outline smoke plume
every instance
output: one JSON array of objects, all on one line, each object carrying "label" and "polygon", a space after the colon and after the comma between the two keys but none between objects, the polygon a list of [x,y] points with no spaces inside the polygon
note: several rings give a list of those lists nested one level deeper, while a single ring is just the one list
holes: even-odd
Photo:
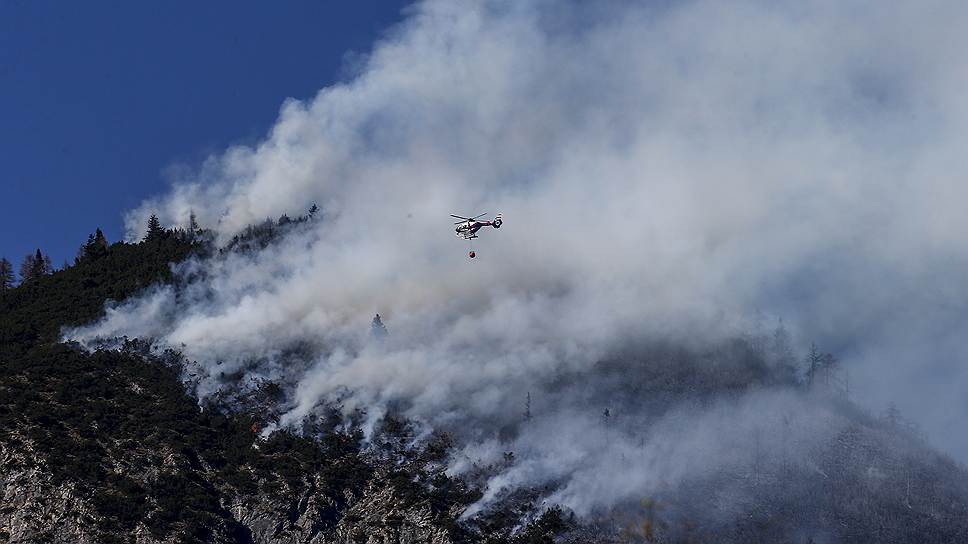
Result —
[{"label": "smoke plume", "polygon": [[[255,147],[234,147],[178,174],[169,193],[147,201],[126,216],[129,238],[140,239],[147,216],[156,212],[164,224],[185,226],[191,213],[224,244],[247,225],[320,206],[316,216],[267,249],[180,264],[187,286],[155,289],[70,336],[81,340],[122,335],[158,338],[200,364],[202,396],[217,392],[228,379],[271,379],[285,384],[289,403],[280,425],[294,424],[329,397],[377,415],[392,407],[429,426],[458,430],[463,446],[450,471],[461,474],[514,450],[517,461],[490,480],[484,500],[523,483],[558,482],[547,500],[587,513],[725,465],[753,463],[755,442],[772,456],[792,460],[843,428],[842,416],[806,407],[802,395],[778,387],[705,403],[664,400],[641,346],[670,341],[701,355],[756,327],[757,315],[781,317],[799,347],[814,341],[841,356],[850,372],[852,395],[877,412],[893,399],[945,450],[968,460],[968,435],[946,432],[968,414],[963,401],[968,260],[964,136],[968,131],[965,4],[957,2],[769,2],[753,0],[665,2],[427,1],[409,7],[405,20],[382,37],[351,78],[303,101],[287,100],[267,137]],[[504,213],[504,225],[474,240],[477,259],[467,259],[468,243],[455,237],[448,214]],[[600,362],[625,358],[622,377],[600,375]],[[378,341],[368,333],[375,312],[382,315],[390,334]],[[530,392],[532,417],[521,421]]]}]

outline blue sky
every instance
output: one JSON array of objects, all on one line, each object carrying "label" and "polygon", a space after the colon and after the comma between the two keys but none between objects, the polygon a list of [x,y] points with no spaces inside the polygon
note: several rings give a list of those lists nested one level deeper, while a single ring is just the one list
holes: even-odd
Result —
[{"label": "blue sky", "polygon": [[38,247],[50,254],[57,266],[70,259],[89,232],[100,226],[112,242],[122,237],[121,213],[168,186],[163,171],[175,163],[194,163],[234,143],[254,143],[270,128],[285,97],[305,98],[342,77],[353,54],[366,52],[386,28],[399,20],[407,1],[392,0],[377,2],[300,1],[296,2],[0,2],[0,158],[3,196],[0,200],[0,253],[18,265],[23,256]]}]

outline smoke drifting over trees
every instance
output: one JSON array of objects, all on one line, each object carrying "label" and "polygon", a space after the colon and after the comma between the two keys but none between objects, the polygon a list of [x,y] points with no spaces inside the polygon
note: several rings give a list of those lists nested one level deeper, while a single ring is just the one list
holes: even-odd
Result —
[{"label": "smoke drifting over trees", "polygon": [[[304,102],[289,100],[265,142],[213,156],[165,194],[128,214],[129,238],[139,240],[152,213],[165,224],[211,228],[224,253],[178,265],[179,282],[107,310],[105,320],[67,335],[88,343],[99,337],[152,337],[196,360],[202,397],[264,379],[283,384],[287,408],[276,425],[296,425],[325,401],[338,397],[347,413],[364,408],[374,422],[388,410],[456,434],[463,450],[451,460],[450,473],[472,476],[485,465],[486,490],[476,509],[522,486],[548,486],[544,499],[583,514],[737,474],[776,482],[788,470],[830,479],[817,453],[845,440],[901,446],[873,431],[858,431],[852,410],[798,380],[811,339],[842,356],[862,403],[879,409],[893,398],[948,451],[968,459],[968,438],[941,432],[966,414],[949,408],[967,382],[958,332],[964,331],[968,248],[963,242],[962,138],[968,125],[962,94],[965,6],[950,1],[905,5],[738,1],[649,6],[544,2],[422,2],[378,45],[353,78]],[[471,263],[448,228],[447,213],[501,210],[507,219],[499,235],[482,239]],[[393,332],[375,343],[368,327],[377,307]],[[786,319],[777,331],[755,331],[759,309]],[[834,361],[817,352],[806,381],[833,372]],[[303,212],[312,201],[320,204],[312,219],[292,224],[265,219]],[[735,512],[749,488],[737,486],[722,511]],[[817,490],[799,486],[786,491],[785,501]]]}]

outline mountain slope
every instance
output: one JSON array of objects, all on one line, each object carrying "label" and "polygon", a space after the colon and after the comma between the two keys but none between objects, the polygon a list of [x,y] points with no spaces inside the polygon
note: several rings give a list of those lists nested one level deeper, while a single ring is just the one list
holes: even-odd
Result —
[{"label": "mountain slope", "polygon": [[[113,348],[91,351],[60,341],[61,329],[97,320],[109,299],[118,302],[158,282],[180,282],[168,263],[214,255],[210,246],[182,233],[168,232],[138,244],[114,244],[101,254],[81,258],[76,265],[18,287],[0,297],[0,538],[14,542],[433,542],[748,542],[753,541],[968,542],[968,476],[961,467],[931,450],[900,424],[871,417],[834,391],[805,385],[790,367],[769,362],[758,339],[741,338],[714,345],[647,344],[597,363],[591,371],[566,372],[540,392],[543,398],[597,410],[600,398],[611,399],[603,426],[627,416],[620,407],[633,404],[655,421],[640,422],[649,434],[684,406],[739,402],[751,394],[783,394],[796,400],[792,405],[834,414],[844,427],[792,459],[764,441],[739,446],[751,453],[752,462],[717,460],[712,469],[678,478],[666,473],[659,492],[579,519],[542,501],[563,483],[532,490],[526,483],[497,494],[484,508],[469,510],[488,491],[489,479],[522,462],[509,450],[501,466],[478,466],[457,478],[447,471],[461,448],[453,436],[439,430],[430,433],[393,413],[379,417],[364,440],[364,411],[348,416],[338,401],[324,402],[296,430],[262,432],[277,420],[285,394],[275,382],[223,393],[202,403],[192,394],[191,363],[176,352],[151,349],[150,339],[121,339]],[[527,415],[519,424],[495,430],[504,448],[532,430],[530,395]],[[611,472],[636,470],[618,441],[601,447],[614,456]]]},{"label": "mountain slope", "polygon": [[0,536],[12,542],[170,542],[357,542],[372,538],[441,543],[471,538],[455,521],[461,508],[479,496],[443,474],[441,462],[447,450],[447,436],[441,435],[408,453],[411,457],[405,465],[375,463],[362,452],[359,431],[344,428],[336,410],[307,423],[318,440],[280,431],[260,440],[257,430],[276,393],[271,383],[229,406],[215,401],[201,407],[183,382],[185,362],[174,351],[152,356],[145,341],[127,341],[118,349],[89,352],[58,341],[61,328],[96,319],[108,299],[119,301],[154,282],[172,280],[168,264],[203,250],[201,245],[171,231],[149,242],[112,245],[103,256],[82,259],[77,265],[16,288],[0,298],[0,477],[4,507],[0,510]]}]

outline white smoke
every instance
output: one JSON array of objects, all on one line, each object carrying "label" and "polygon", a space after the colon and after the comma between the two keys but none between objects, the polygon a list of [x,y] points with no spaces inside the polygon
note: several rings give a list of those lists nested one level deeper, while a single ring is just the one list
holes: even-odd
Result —
[{"label": "white smoke", "polygon": [[[158,337],[203,364],[202,395],[219,388],[219,376],[236,372],[288,382],[292,406],[282,423],[296,421],[329,395],[351,390],[347,403],[375,409],[404,400],[408,415],[437,426],[515,418],[526,395],[564,373],[585,371],[635,338],[718,339],[742,330],[757,310],[784,317],[802,341],[816,340],[846,358],[856,394],[876,410],[893,398],[951,453],[968,456],[968,437],[943,431],[967,413],[960,399],[968,380],[960,334],[965,331],[968,294],[964,168],[968,105],[964,100],[967,6],[950,0],[913,3],[708,1],[646,3],[423,1],[379,44],[354,79],[322,90],[310,101],[287,100],[266,141],[213,156],[165,194],[127,214],[129,238],[138,238],[150,212],[167,224],[186,225],[192,212],[224,242],[247,225],[320,205],[322,215],[308,229],[258,253],[194,263],[208,278],[203,286],[181,293],[165,288],[109,312],[105,321],[72,334],[78,339],[121,335]],[[572,402],[538,419],[515,443],[522,461],[500,477],[510,482],[573,478],[552,497],[583,512],[703,466],[692,446],[725,457],[747,455],[724,429],[742,428],[760,408],[781,405],[776,395],[686,415],[692,430],[674,433],[661,423],[639,444],[628,433],[615,435],[608,456],[598,455],[600,404],[581,412]],[[474,241],[478,259],[466,259],[467,243],[454,237],[448,214],[504,213],[505,224]],[[805,422],[801,439],[820,440],[836,429],[835,416]],[[626,455],[633,477],[593,479],[616,455]],[[466,448],[495,452],[504,447],[485,425]],[[368,339],[368,321],[379,311],[392,333],[382,344]],[[296,346],[309,346],[306,360],[283,356]]]}]

